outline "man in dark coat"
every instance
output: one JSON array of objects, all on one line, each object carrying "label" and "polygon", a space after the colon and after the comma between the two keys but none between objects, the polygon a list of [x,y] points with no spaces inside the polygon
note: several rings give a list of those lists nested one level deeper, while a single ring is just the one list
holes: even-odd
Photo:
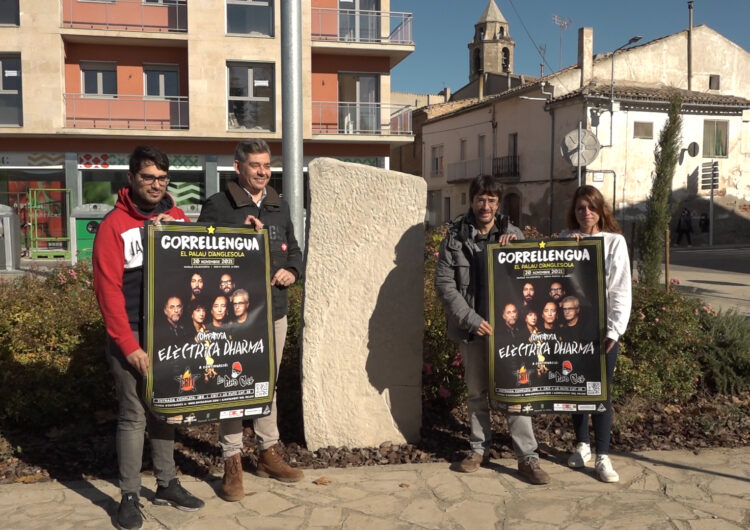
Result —
[{"label": "man in dark coat", "polygon": [[[271,176],[271,155],[269,145],[261,139],[239,142],[235,152],[234,166],[237,178],[227,183],[226,190],[213,195],[206,200],[198,220],[229,226],[251,225],[258,229],[267,228],[269,237],[271,266],[272,309],[274,321],[276,370],[277,375],[281,361],[287,329],[287,313],[288,305],[287,288],[300,278],[302,271],[302,254],[295,237],[288,205],[268,183]],[[283,459],[278,445],[279,435],[276,419],[276,394],[275,392],[270,415],[254,420],[254,428],[261,450],[256,472],[259,476],[270,477],[287,482],[300,481],[304,474],[298,469],[290,467]],[[241,418],[221,422],[219,441],[225,463],[225,470],[220,494],[226,501],[238,501],[244,498],[241,461],[242,435],[243,431]]]}]

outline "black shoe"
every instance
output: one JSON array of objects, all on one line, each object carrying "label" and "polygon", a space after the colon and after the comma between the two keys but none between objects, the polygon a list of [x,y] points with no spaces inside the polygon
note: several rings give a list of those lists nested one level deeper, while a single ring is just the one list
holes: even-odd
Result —
[{"label": "black shoe", "polygon": [[201,500],[191,494],[181,486],[178,478],[174,478],[169,482],[168,487],[158,486],[156,492],[153,502],[156,505],[170,505],[184,511],[196,511],[203,507],[205,503]]},{"label": "black shoe", "polygon": [[118,527],[122,530],[131,530],[141,528],[143,523],[143,514],[141,510],[142,506],[136,493],[124,493],[122,497],[121,502],[118,509],[117,520]]}]

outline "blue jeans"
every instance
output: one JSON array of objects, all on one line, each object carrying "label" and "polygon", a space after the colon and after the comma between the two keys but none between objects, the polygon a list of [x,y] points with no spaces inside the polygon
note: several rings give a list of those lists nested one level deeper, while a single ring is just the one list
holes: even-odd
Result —
[{"label": "blue jeans", "polygon": [[[489,377],[488,338],[476,336],[472,342],[459,344],[459,350],[462,354],[465,372],[465,381],[468,392],[467,404],[470,421],[470,445],[473,452],[482,455],[490,448],[492,440],[492,432],[489,411]],[[515,454],[519,461],[531,458],[538,458],[536,441],[533,430],[531,416],[524,416],[507,414],[506,418]]]},{"label": "blue jeans", "polygon": [[[607,411],[593,415],[593,423],[596,445],[596,455],[608,455],[611,435],[611,429],[613,421],[613,414],[611,405]],[[589,418],[590,414],[585,413],[573,415],[573,423],[576,436],[577,442],[590,443],[589,430]],[[607,373],[608,382],[611,384],[613,377],[620,343],[616,343],[607,355],[606,353]]]},{"label": "blue jeans", "polygon": [[[105,344],[106,355],[110,370],[114,378],[118,405],[118,417],[116,437],[120,489],[124,493],[133,493],[138,494],[141,486],[141,470],[145,431],[148,425],[154,471],[159,486],[166,486],[176,476],[174,458],[174,437],[175,427],[157,420],[147,409],[140,396],[144,379],[127,361],[124,355],[108,335]],[[137,330],[134,335],[139,339]]]}]

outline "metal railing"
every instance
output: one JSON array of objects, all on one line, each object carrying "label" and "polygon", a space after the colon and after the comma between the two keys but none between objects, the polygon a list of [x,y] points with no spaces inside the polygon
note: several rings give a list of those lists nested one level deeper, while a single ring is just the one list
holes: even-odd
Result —
[{"label": "metal railing", "polygon": [[64,0],[62,26],[68,28],[105,29],[110,30],[152,32],[187,32],[187,0],[162,0],[158,2],[147,2],[143,0],[118,0],[99,2],[76,0]]},{"label": "metal railing", "polygon": [[412,135],[412,109],[410,105],[346,102],[318,102],[312,102],[312,132],[316,134],[344,134],[367,135]]},{"label": "metal railing", "polygon": [[496,177],[516,177],[520,176],[520,161],[519,156],[509,156],[497,157],[493,159],[493,175]]},{"label": "metal railing", "polygon": [[64,99],[66,114],[66,127],[85,128],[170,130],[189,129],[189,115],[188,98],[184,96],[171,96],[162,98],[139,95],[119,95],[99,96],[77,93],[64,93]]},{"label": "metal railing", "polygon": [[489,174],[492,167],[492,159],[488,157],[486,158],[479,158],[461,161],[448,164],[446,178],[448,183],[470,180],[478,176]]},{"label": "metal railing", "polygon": [[413,14],[404,12],[390,12],[326,8],[312,8],[311,38],[315,41],[328,41],[393,44],[414,44],[412,30]]}]

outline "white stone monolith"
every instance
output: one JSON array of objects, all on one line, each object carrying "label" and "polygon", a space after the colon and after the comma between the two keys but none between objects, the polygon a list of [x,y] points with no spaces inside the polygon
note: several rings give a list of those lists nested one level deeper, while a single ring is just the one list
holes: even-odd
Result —
[{"label": "white stone monolith", "polygon": [[309,163],[309,227],[303,310],[302,393],[305,437],[310,451],[326,446],[371,447],[389,441],[394,444],[418,441],[421,422],[421,383],[423,316],[423,262],[426,183],[419,177],[357,164],[319,158]]}]

